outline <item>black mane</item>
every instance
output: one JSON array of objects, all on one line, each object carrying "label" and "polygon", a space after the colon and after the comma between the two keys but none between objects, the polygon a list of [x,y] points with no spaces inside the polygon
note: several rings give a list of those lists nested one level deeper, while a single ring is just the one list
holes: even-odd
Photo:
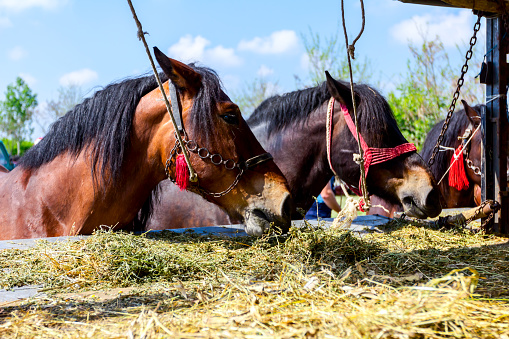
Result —
[{"label": "black mane", "polygon": [[[115,183],[119,179],[125,159],[130,147],[130,139],[134,114],[137,106],[142,97],[157,87],[155,77],[151,75],[137,78],[124,80],[120,82],[111,84],[84,101],[53,123],[47,135],[35,146],[30,149],[20,160],[19,165],[26,169],[35,169],[55,159],[59,155],[69,151],[76,159],[81,152],[90,150],[90,159],[92,166],[92,174],[95,178],[100,177],[104,180]],[[211,126],[212,117],[210,113],[222,94],[220,81],[216,73],[208,68],[199,67],[189,65],[202,76],[202,86],[196,96],[191,113],[191,126],[185,126],[192,130],[206,130],[202,126]],[[166,81],[167,77],[161,72],[161,81]],[[108,178],[100,174],[109,173]]]},{"label": "black mane", "polygon": [[[456,111],[452,116],[441,145],[443,146],[456,148],[461,143],[458,139],[461,133],[462,129],[468,127],[470,122],[463,108],[462,110]],[[439,151],[435,157],[434,164],[430,168],[436,180],[438,181],[448,169],[453,152],[451,151]],[[427,162],[431,156],[434,147],[441,132],[444,120],[442,120],[433,126],[433,127],[427,135],[423,145],[422,154],[423,159]],[[471,107],[480,114],[482,104]]]},{"label": "black mane", "polygon": [[[255,110],[247,121],[251,128],[263,122],[267,122],[267,134],[270,135],[291,126],[306,122],[313,111],[330,99],[330,95],[325,82],[315,87],[274,96],[265,100]],[[357,110],[360,129],[366,141],[370,147],[393,147],[406,141],[399,129],[390,107],[382,95],[371,87],[364,84],[356,84],[353,89],[360,99]],[[342,82],[349,87],[348,83]]]}]

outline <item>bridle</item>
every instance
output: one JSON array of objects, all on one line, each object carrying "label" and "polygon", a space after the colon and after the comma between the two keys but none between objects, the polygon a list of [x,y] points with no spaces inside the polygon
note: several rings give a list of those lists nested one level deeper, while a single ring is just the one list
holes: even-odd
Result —
[{"label": "bridle", "polygon": [[467,149],[467,140],[474,136],[475,134],[479,129],[481,125],[479,123],[479,126],[474,130],[472,122],[470,122],[462,137],[457,137],[462,140],[462,147],[466,166],[471,169],[472,169],[475,175],[480,176],[481,176],[482,172],[480,167],[474,165],[473,161],[469,158],[470,148],[471,150],[471,144]]},{"label": "bridle", "polygon": [[[464,136],[458,136],[458,140],[462,140],[460,145],[456,150],[452,147],[448,147],[440,145],[439,147],[440,151],[452,151],[454,152],[453,156],[457,156],[459,149],[463,153],[465,165],[472,170],[475,175],[479,176],[483,175],[480,167],[474,165],[473,161],[469,157],[471,147],[470,142],[471,140],[478,131],[480,129],[481,125],[474,129],[474,126],[472,122],[470,122],[463,135]],[[475,117],[480,118],[481,117]]]},{"label": "bridle", "polygon": [[[365,178],[367,178],[368,172],[370,166],[388,161],[408,152],[416,151],[416,146],[412,143],[405,143],[392,148],[376,148],[368,146],[361,134],[359,134],[359,139],[357,139],[357,135],[355,125],[347,108],[344,104],[341,103],[341,110],[351,133],[358,142],[359,140],[363,151],[363,158],[365,174]],[[331,153],[333,117],[335,99],[332,96],[328,103],[327,116],[327,154],[329,165],[334,174],[337,176],[332,166],[331,157]],[[351,190],[356,194],[360,196],[362,195],[361,188],[361,182],[362,178],[360,178],[358,188],[348,185]],[[354,161],[360,164],[360,154],[354,154]]]},{"label": "bridle", "polygon": [[245,170],[251,169],[265,162],[273,159],[272,155],[268,152],[252,157],[247,160],[237,162],[231,159],[224,160],[221,154],[217,153],[212,154],[206,147],[199,147],[197,142],[189,139],[187,133],[184,129],[182,115],[180,108],[179,98],[174,84],[169,80],[168,82],[172,109],[178,130],[174,133],[180,133],[183,145],[179,144],[177,137],[175,143],[165,164],[165,173],[169,180],[175,183],[176,179],[170,177],[172,163],[176,162],[176,158],[179,153],[183,151],[182,147],[185,147],[187,151],[197,154],[203,160],[209,159],[212,164],[218,166],[223,166],[227,170],[233,170],[237,169],[239,171],[231,185],[221,192],[212,192],[196,184],[192,186],[192,190],[216,198],[222,197],[232,191],[234,187],[238,184]]}]

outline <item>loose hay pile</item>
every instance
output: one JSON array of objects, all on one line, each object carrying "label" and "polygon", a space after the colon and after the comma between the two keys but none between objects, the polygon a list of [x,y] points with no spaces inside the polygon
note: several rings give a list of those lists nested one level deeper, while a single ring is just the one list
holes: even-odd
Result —
[{"label": "loose hay pile", "polygon": [[89,337],[98,338],[239,338],[293,337],[388,338],[458,338],[462,337],[509,338],[509,248],[504,245],[505,239],[459,231],[437,231],[393,222],[386,233],[372,233],[360,238],[347,231],[293,229],[288,237],[268,236],[264,238],[227,238],[165,232],[157,236],[150,234],[139,236],[102,231],[84,240],[62,243],[41,242],[33,249],[0,251],[0,286],[9,287],[31,284],[44,284],[46,295],[18,304],[0,305],[0,338],[24,337],[63,338]]}]

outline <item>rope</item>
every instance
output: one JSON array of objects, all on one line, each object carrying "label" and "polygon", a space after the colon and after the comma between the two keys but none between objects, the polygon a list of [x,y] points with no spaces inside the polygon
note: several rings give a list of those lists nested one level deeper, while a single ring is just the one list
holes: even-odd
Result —
[{"label": "rope", "polygon": [[334,100],[329,100],[327,111],[326,136],[326,149],[329,166],[335,177],[338,178],[338,176],[332,165],[331,159],[331,155],[332,133],[333,112],[334,108]]},{"label": "rope", "polygon": [[[454,153],[453,155],[454,159],[453,161],[447,170],[441,178],[437,184],[437,185],[441,185],[440,184],[445,177],[447,175],[454,164],[458,159],[458,158]],[[463,149],[466,149],[466,147],[470,142],[475,134],[479,129],[481,126],[481,124],[479,124],[479,125],[474,131],[463,147]],[[442,145],[441,147],[443,147]],[[454,148],[453,150],[455,150]]]},{"label": "rope", "polygon": [[177,133],[178,127],[165,91],[154,62],[144,35],[149,33],[143,31],[141,23],[138,18],[136,14],[135,10],[132,4],[131,0],[127,0],[132,13],[134,19],[138,29],[137,35],[138,39],[142,41],[144,45],[147,54],[156,80],[165,102],[166,107],[171,119],[174,129],[176,133],[175,134],[179,143],[186,161],[189,171],[189,179],[191,182],[195,182],[198,180],[197,175],[192,166],[189,157],[189,155],[181,137],[180,133]]},{"label": "rope", "polygon": [[347,57],[349,69],[350,83],[353,111],[354,115],[358,146],[360,157],[359,161],[361,162],[360,166],[361,178],[361,187],[359,187],[362,191],[364,201],[368,210],[369,208],[369,198],[367,194],[367,187],[365,174],[364,170],[364,166],[361,165],[363,161],[363,150],[361,145],[359,136],[360,134],[357,118],[357,114],[353,81],[353,75],[351,62],[351,58],[353,58],[353,53],[355,49],[354,45],[363,33],[365,24],[365,17],[363,0],[360,0],[361,5],[362,17],[362,23],[361,30],[358,35],[354,40],[353,44],[349,46],[348,40],[348,36],[346,26],[345,14],[344,7],[344,0],[341,0],[341,4],[342,18],[343,28],[345,39],[345,44],[347,47]]},{"label": "rope", "polygon": [[[364,172],[365,178],[361,177],[359,181],[359,186],[365,181],[369,170],[369,166],[381,163],[395,158],[402,154],[413,151],[416,151],[416,146],[412,143],[401,144],[392,148],[377,148],[369,147],[360,133],[357,138],[355,135],[355,125],[346,106],[341,105],[341,109],[348,127],[361,146],[364,153],[363,158],[358,162],[363,164]],[[362,192],[364,197],[365,192]]]}]

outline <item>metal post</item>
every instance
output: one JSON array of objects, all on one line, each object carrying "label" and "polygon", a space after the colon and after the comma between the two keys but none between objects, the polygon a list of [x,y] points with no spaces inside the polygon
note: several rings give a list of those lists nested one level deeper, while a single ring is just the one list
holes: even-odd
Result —
[{"label": "metal post", "polygon": [[507,50],[507,39],[504,24],[501,18],[488,19],[487,24],[487,61],[492,71],[487,80],[486,87],[487,97],[486,114],[483,118],[484,139],[483,144],[485,163],[483,167],[483,182],[482,186],[483,198],[496,200],[501,203],[501,210],[490,222],[487,226],[495,232],[509,235],[509,199],[507,187],[507,164],[508,126],[506,89],[508,81]]}]

